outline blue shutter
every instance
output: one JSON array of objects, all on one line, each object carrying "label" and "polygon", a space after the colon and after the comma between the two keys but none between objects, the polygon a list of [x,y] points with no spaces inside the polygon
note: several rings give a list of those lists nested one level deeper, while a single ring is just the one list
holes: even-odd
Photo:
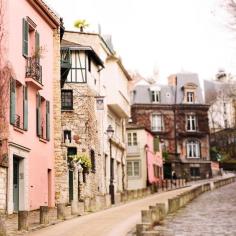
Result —
[{"label": "blue shutter", "polygon": [[23,126],[24,130],[28,130],[28,89],[25,85],[23,88]]},{"label": "blue shutter", "polygon": [[50,102],[48,101],[46,101],[46,138],[49,142],[50,138]]},{"label": "blue shutter", "polygon": [[29,36],[29,25],[27,21],[23,18],[22,27],[22,50],[23,56],[27,56],[26,57],[28,56],[28,52]]},{"label": "blue shutter", "polygon": [[42,136],[41,123],[41,97],[39,93],[37,93],[36,98],[36,126],[37,136],[40,137]]},{"label": "blue shutter", "polygon": [[13,79],[11,79],[10,84],[10,123],[13,125],[15,125],[16,111],[16,81]]}]

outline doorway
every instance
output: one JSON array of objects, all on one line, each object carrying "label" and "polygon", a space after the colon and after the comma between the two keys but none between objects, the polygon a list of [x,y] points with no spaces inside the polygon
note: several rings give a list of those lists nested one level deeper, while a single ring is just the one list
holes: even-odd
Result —
[{"label": "doorway", "polygon": [[13,156],[13,208],[14,212],[18,212],[19,208],[19,159],[15,156]]}]

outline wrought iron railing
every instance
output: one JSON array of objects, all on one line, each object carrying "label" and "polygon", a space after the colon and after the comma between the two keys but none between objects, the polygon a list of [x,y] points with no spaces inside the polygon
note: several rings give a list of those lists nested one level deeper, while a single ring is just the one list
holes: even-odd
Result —
[{"label": "wrought iron railing", "polygon": [[20,115],[15,115],[15,119],[14,126],[20,129],[23,129],[23,125],[22,118]]},{"label": "wrought iron railing", "polygon": [[31,78],[38,82],[38,83],[42,84],[42,65],[41,67],[39,58],[28,57],[26,61],[26,78]]}]

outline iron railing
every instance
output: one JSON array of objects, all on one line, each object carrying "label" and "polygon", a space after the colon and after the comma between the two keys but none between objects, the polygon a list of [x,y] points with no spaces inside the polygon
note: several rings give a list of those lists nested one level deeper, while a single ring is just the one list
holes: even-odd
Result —
[{"label": "iron railing", "polygon": [[38,83],[42,84],[42,65],[41,67],[39,58],[28,57],[26,61],[26,78],[31,78],[38,82]]},{"label": "iron railing", "polygon": [[20,129],[23,129],[23,123],[21,119],[23,118],[19,115],[15,115],[15,119],[14,126]]}]

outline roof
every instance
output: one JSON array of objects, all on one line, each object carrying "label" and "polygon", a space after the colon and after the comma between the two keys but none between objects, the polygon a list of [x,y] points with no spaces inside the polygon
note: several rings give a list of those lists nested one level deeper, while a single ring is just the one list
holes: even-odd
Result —
[{"label": "roof", "polygon": [[176,73],[177,79],[177,94],[176,103],[182,103],[184,94],[181,92],[183,87],[189,84],[193,84],[196,85],[196,93],[197,103],[204,103],[202,91],[200,84],[199,77],[198,79],[198,74],[194,73],[178,73],[177,75]]},{"label": "roof", "polygon": [[151,91],[155,90],[160,91],[160,102],[156,104],[166,104],[166,105],[175,103],[175,92],[176,94],[176,104],[182,104],[183,102],[184,95],[183,91],[183,87],[190,86],[196,89],[197,104],[204,104],[203,96],[202,91],[199,80],[198,75],[193,73],[179,73],[177,74],[176,75],[177,81],[177,85],[165,85],[157,83],[151,84],[146,82],[144,83],[137,83],[133,90],[133,94],[132,104],[155,104],[153,103],[152,102]]},{"label": "roof", "polygon": [[58,28],[56,27],[60,26],[60,17],[44,2],[46,1],[40,0],[27,0],[31,5],[35,7],[35,8],[43,17],[47,18],[46,21],[50,24],[52,28]]},{"label": "roof", "polygon": [[68,41],[63,39],[61,42],[61,48],[70,48],[70,50],[86,51],[94,60],[97,64],[97,65],[101,65],[103,68],[104,66],[103,62],[93,49],[92,47],[79,44],[74,42]]},{"label": "roof", "polygon": [[[99,38],[110,54],[108,57],[108,59],[115,59],[117,63],[129,81],[133,80],[132,79],[130,75],[123,64],[121,58],[120,58],[115,55],[115,51],[114,51],[113,47],[111,47],[107,41],[100,34],[96,33],[83,32],[75,31],[67,31],[66,29],[66,32],[73,33],[88,35],[96,36],[99,37]],[[106,38],[108,37],[106,36],[105,36]]]}]

